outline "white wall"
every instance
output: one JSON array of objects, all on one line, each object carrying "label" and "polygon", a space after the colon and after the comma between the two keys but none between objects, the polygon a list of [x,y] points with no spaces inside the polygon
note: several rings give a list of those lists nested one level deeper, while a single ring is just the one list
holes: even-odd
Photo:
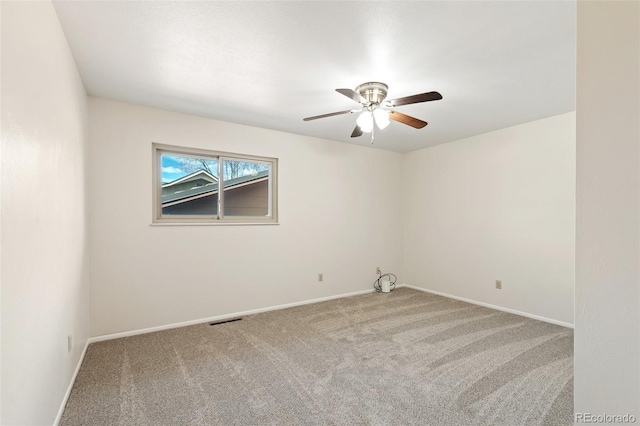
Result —
[{"label": "white wall", "polygon": [[[94,98],[90,98],[90,200],[92,293],[91,335],[95,336],[169,324],[372,288],[376,265],[385,271],[400,272],[402,254],[400,197],[402,154],[219,121]],[[279,158],[279,225],[239,226],[151,226],[151,142]],[[316,281],[319,272],[324,272],[324,283]]]},{"label": "white wall", "polygon": [[[1,2],[2,56],[2,117],[1,225],[2,357],[1,376],[2,424],[53,424],[88,336],[88,295],[86,247],[85,162],[87,131],[87,98],[54,9],[50,2]],[[67,353],[67,334],[73,334],[76,343],[71,354]]]},{"label": "white wall", "polygon": [[599,414],[633,414],[640,417],[640,188],[640,2],[578,2],[577,87],[577,212],[576,275],[575,390],[575,411]]},{"label": "white wall", "polygon": [[[440,292],[573,324],[575,189],[575,113],[568,113],[409,153],[404,164],[404,227],[405,281],[409,284]],[[502,280],[503,290],[495,290],[495,280]]]}]

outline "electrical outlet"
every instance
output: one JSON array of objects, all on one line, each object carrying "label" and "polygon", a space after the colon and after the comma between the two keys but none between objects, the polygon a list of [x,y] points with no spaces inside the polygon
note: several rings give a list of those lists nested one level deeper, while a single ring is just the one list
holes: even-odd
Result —
[{"label": "electrical outlet", "polygon": [[502,282],[501,280],[497,280],[496,279],[495,284],[496,289],[502,289]]},{"label": "electrical outlet", "polygon": [[68,335],[68,352],[69,354],[72,350],[72,336],[70,335]]},{"label": "electrical outlet", "polygon": [[381,275],[381,269],[380,267],[376,267],[376,273],[377,275]]},{"label": "electrical outlet", "polygon": [[321,282],[323,281],[323,273],[319,273],[318,276],[318,281]]}]

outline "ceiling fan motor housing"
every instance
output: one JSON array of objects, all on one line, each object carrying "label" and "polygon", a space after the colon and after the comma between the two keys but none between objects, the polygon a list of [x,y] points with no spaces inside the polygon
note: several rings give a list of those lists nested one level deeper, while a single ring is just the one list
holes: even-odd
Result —
[{"label": "ceiling fan motor housing", "polygon": [[372,104],[378,105],[386,98],[388,90],[388,86],[386,84],[379,82],[368,82],[358,86],[356,90],[362,97]]}]

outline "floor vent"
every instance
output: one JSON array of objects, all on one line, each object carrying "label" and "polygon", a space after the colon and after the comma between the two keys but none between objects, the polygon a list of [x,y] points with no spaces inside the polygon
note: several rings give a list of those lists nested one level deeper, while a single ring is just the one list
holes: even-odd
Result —
[{"label": "floor vent", "polygon": [[235,318],[233,319],[226,320],[210,323],[209,325],[213,326],[226,323],[238,321],[242,320],[242,318]]}]

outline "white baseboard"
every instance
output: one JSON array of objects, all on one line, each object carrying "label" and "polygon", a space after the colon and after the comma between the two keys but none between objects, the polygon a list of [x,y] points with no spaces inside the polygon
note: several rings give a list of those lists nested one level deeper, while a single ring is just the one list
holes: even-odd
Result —
[{"label": "white baseboard", "polygon": [[218,321],[231,318],[287,308],[304,305],[317,303],[330,300],[354,296],[371,293],[376,290],[370,289],[325,297],[262,308],[238,312],[182,322],[147,328],[93,337],[89,338],[88,343],[92,343],[154,332],[159,331],[193,325],[210,322]]},{"label": "white baseboard", "polygon": [[54,422],[54,426],[58,425],[61,419],[69,397],[76,379],[79,372],[85,356],[89,343],[89,339],[85,344],[81,355],[69,384],[68,388],[63,399],[57,415]]},{"label": "white baseboard", "polygon": [[469,299],[464,298],[449,294],[431,290],[406,284],[401,284],[396,287],[405,287],[441,296],[465,302],[481,306],[514,314],[538,320],[573,329],[574,328],[574,324],[564,322],[544,317],[512,309],[490,304]]}]

